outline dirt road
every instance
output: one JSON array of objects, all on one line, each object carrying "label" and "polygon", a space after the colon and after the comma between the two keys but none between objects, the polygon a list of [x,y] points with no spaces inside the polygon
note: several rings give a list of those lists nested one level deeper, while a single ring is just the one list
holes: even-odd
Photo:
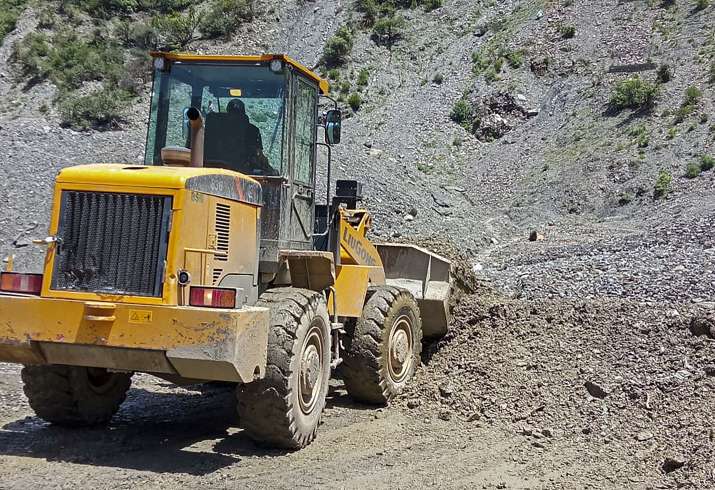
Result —
[{"label": "dirt road", "polygon": [[352,404],[340,388],[333,389],[318,440],[305,450],[293,453],[261,450],[252,444],[235,425],[233,393],[230,388],[217,386],[194,386],[184,389],[146,375],[136,376],[126,403],[109,428],[72,430],[53,427],[34,417],[23,397],[18,367],[2,364],[0,368],[0,425],[0,488],[168,488],[204,486],[210,488],[300,488],[313,487],[347,488],[465,487],[506,485],[516,488],[538,486],[538,478],[523,476],[523,465],[512,460],[509,437],[493,429],[456,420],[444,421],[434,417],[415,416],[396,408],[376,410]]}]

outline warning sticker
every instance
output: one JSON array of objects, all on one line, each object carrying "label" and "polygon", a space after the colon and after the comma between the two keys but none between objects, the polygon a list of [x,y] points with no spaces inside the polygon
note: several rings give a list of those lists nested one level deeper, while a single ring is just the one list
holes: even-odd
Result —
[{"label": "warning sticker", "polygon": [[152,312],[148,310],[129,310],[129,322],[132,323],[147,324],[152,322]]}]

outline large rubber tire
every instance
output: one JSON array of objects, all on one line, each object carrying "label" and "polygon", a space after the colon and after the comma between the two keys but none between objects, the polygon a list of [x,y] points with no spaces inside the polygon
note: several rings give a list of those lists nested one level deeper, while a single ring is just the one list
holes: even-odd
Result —
[{"label": "large rubber tire", "polygon": [[419,363],[422,346],[422,332],[419,308],[412,294],[403,289],[387,286],[379,286],[368,289],[368,297],[361,316],[357,321],[346,326],[346,341],[342,371],[344,381],[349,395],[357,401],[373,404],[385,404],[392,398],[401,392],[412,377]]},{"label": "large rubber tire", "polygon": [[264,292],[255,306],[270,307],[270,324],[266,376],[262,379],[239,386],[237,390],[239,422],[249,437],[261,445],[290,449],[298,449],[306,446],[314,440],[325,403],[330,376],[331,344],[331,328],[324,296],[314,291],[295,288],[277,288]]},{"label": "large rubber tire", "polygon": [[125,398],[131,383],[131,374],[123,373],[110,373],[106,369],[56,365],[42,365],[38,366],[24,366],[21,375],[24,385],[24,391],[32,408],[39,417],[54,424],[66,426],[89,426],[106,424],[118,410]]}]

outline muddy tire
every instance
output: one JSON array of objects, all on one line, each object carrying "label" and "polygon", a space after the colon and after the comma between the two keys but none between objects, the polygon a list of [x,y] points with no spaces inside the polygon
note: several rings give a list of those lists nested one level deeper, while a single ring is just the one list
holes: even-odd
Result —
[{"label": "muddy tire", "polygon": [[290,449],[297,449],[307,446],[315,437],[325,403],[330,375],[331,345],[331,327],[325,300],[322,294],[313,291],[295,288],[275,288],[262,294],[256,306],[270,307],[270,320],[266,374],[265,378],[237,387],[239,422],[249,437],[261,445]]},{"label": "muddy tire", "polygon": [[392,398],[403,390],[407,383],[413,376],[416,368],[419,364],[422,345],[422,335],[421,320],[418,306],[412,294],[403,289],[387,286],[369,288],[368,296],[362,315],[358,320],[346,326],[345,351],[343,355],[342,373],[347,390],[350,396],[357,401],[374,404],[385,404]]},{"label": "muddy tire", "polygon": [[66,426],[89,426],[106,424],[118,410],[125,398],[131,383],[131,374],[121,373],[110,373],[105,369],[55,365],[44,365],[40,366],[24,366],[21,375],[24,384],[23,388],[31,407],[38,417],[55,424]]}]

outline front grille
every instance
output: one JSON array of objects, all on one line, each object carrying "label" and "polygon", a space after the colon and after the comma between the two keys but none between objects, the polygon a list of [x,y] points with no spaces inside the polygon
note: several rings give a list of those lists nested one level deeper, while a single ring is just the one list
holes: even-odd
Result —
[{"label": "front grille", "polygon": [[52,282],[52,290],[62,290],[157,297],[161,296],[171,211],[171,197],[133,194],[74,191],[62,191],[59,226],[57,236],[59,240]]}]

